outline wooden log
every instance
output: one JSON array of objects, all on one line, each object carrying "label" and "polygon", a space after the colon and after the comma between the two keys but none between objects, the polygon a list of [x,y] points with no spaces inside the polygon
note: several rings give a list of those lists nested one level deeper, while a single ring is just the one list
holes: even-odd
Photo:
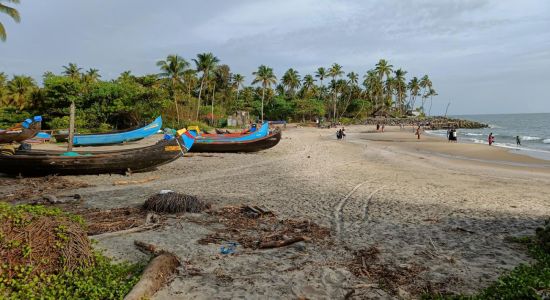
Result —
[{"label": "wooden log", "polygon": [[265,249],[282,247],[287,246],[293,244],[297,242],[304,241],[307,239],[301,235],[300,237],[298,237],[287,239],[280,241],[261,243],[259,246],[260,249]]},{"label": "wooden log", "polygon": [[146,231],[150,230],[155,229],[161,226],[161,224],[152,224],[154,225],[144,226],[140,226],[127,229],[118,231],[102,233],[101,234],[93,235],[89,236],[89,237],[94,239],[98,239],[115,236],[131,233],[134,233]]},{"label": "wooden log", "polygon": [[124,300],[132,300],[149,299],[159,290],[163,287],[170,281],[180,265],[180,260],[173,254],[158,248],[154,245],[139,241],[134,241],[134,244],[141,250],[151,253],[155,256],[149,263],[145,269],[139,281],[125,297]]}]

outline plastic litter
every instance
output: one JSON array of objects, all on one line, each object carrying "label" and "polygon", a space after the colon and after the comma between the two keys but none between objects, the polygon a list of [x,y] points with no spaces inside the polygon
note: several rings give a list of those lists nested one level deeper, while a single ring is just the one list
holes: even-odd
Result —
[{"label": "plastic litter", "polygon": [[220,247],[220,253],[226,255],[230,254],[234,254],[236,252],[236,248],[238,245],[238,243],[234,242],[230,242],[225,245]]}]

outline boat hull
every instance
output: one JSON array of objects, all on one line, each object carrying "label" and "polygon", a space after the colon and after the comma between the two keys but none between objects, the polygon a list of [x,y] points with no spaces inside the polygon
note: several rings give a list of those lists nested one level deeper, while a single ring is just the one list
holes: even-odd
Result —
[{"label": "boat hull", "polygon": [[263,137],[257,139],[241,141],[227,141],[211,139],[213,140],[196,140],[190,152],[255,152],[271,148],[278,144],[281,138],[281,130],[275,130],[275,131]]},{"label": "boat hull", "polygon": [[31,139],[39,133],[41,129],[41,122],[35,122],[30,125],[29,128],[24,128],[20,130],[14,131],[0,131],[0,144],[16,142],[19,143],[28,139]]},{"label": "boat hull", "polygon": [[23,151],[17,151],[15,155],[0,155],[0,173],[11,174],[19,174],[35,176],[52,174],[63,175],[107,174],[123,174],[129,172],[142,172],[151,170],[161,165],[169,163],[181,157],[191,146],[188,141],[172,139],[170,140],[162,140],[151,146],[131,149],[112,151],[86,151],[77,156],[61,156],[62,152],[56,151],[37,151],[33,150]]},{"label": "boat hull", "polygon": [[[116,132],[110,132],[98,134],[81,134],[73,136],[73,146],[94,146],[118,144],[143,139],[156,133],[162,128],[162,119],[159,115],[153,122],[146,126],[140,128]],[[64,142],[68,141],[68,134],[55,134],[54,137],[57,142]]]}]

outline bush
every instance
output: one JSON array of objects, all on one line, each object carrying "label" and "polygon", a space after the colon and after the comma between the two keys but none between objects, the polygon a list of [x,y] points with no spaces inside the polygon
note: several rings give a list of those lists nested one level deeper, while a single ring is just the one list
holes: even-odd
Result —
[{"label": "bush", "polygon": [[11,127],[18,123],[20,123],[26,119],[31,117],[32,116],[29,112],[23,111],[18,111],[16,108],[12,107],[4,107],[0,108],[0,128],[4,128],[3,129]]}]

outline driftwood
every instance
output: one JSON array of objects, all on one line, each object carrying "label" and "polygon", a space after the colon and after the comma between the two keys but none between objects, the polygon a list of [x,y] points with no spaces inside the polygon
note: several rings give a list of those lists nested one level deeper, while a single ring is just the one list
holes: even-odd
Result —
[{"label": "driftwood", "polygon": [[57,196],[49,194],[42,195],[42,199],[52,204],[56,204],[74,202],[80,201],[82,199],[80,195],[79,194],[69,195],[63,195]]},{"label": "driftwood", "polygon": [[130,233],[134,233],[146,231],[158,228],[159,227],[163,225],[161,224],[151,224],[153,225],[135,227],[123,230],[111,232],[109,232],[88,236],[91,238],[98,239],[126,234]]},{"label": "driftwood", "polygon": [[158,248],[157,246],[140,241],[134,241],[134,243],[139,250],[154,255],[154,258],[149,263],[145,269],[139,281],[125,297],[124,300],[132,300],[149,299],[161,288],[168,283],[176,272],[181,263],[179,259],[173,254]]},{"label": "driftwood", "polygon": [[121,185],[140,184],[145,183],[156,180],[160,178],[159,176],[154,176],[152,177],[146,178],[138,180],[121,180],[113,182],[113,184],[114,186]]},{"label": "driftwood", "polygon": [[306,238],[302,236],[299,237],[291,238],[280,241],[276,241],[263,243],[259,245],[260,250],[261,249],[265,249],[282,247],[287,246],[293,244],[297,242],[304,241],[306,240]]}]

